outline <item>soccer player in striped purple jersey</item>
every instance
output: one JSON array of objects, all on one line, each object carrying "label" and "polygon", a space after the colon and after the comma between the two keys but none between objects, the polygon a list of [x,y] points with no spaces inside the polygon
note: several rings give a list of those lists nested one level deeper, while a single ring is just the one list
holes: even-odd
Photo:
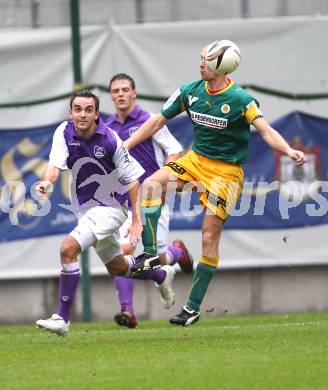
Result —
[{"label": "soccer player in striped purple jersey", "polygon": [[107,126],[99,117],[99,98],[87,89],[74,93],[70,101],[70,113],[72,120],[63,122],[55,131],[47,169],[43,181],[36,187],[41,196],[51,191],[53,185],[57,180],[61,170],[70,169],[72,181],[71,188],[71,208],[78,217],[78,225],[63,241],[60,251],[62,269],[60,275],[58,311],[49,318],[36,321],[37,327],[64,336],[68,334],[70,313],[80,276],[78,255],[92,245],[110,274],[123,276],[127,278],[150,279],[154,281],[160,293],[164,308],[174,305],[174,294],[171,287],[174,274],[173,268],[167,265],[165,269],[159,267],[159,256],[124,256],[121,249],[119,229],[126,220],[128,208],[127,201],[129,195],[132,212],[132,220],[127,232],[132,246],[138,241],[143,228],[138,212],[138,191],[140,186],[139,179],[144,173],[144,169],[127,151],[118,135]]},{"label": "soccer player in striped purple jersey", "polygon": [[[115,131],[123,141],[127,140],[137,129],[153,115],[135,104],[137,93],[134,79],[130,76],[124,73],[120,73],[113,76],[109,84],[109,89],[116,111],[114,115],[110,116],[107,122],[108,127]],[[160,168],[167,163],[172,162],[179,158],[183,148],[170,132],[165,125],[154,136],[146,140],[131,150],[130,153],[140,164],[144,168],[145,172],[139,179],[141,183]],[[181,240],[175,240],[171,245],[167,246],[168,233],[169,227],[169,212],[168,205],[164,205],[162,209],[158,224],[157,237],[157,250],[159,254],[164,270],[167,264],[171,266],[177,262],[185,273],[192,272],[193,266],[193,261],[190,254]],[[121,307],[121,311],[116,314],[114,318],[118,325],[133,328],[137,326],[137,321],[133,307],[133,298],[134,280],[120,277],[115,277],[116,286]],[[121,228],[122,247],[124,254],[132,254],[135,249],[124,237],[125,232],[130,219],[129,216],[127,220]]]}]

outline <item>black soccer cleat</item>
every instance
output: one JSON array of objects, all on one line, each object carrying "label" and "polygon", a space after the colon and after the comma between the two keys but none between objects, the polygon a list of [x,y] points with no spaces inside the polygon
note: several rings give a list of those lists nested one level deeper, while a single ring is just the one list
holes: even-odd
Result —
[{"label": "black soccer cleat", "polygon": [[198,321],[200,317],[200,312],[196,311],[195,311],[187,306],[183,306],[181,313],[175,316],[170,319],[170,323],[175,325],[186,326],[192,325]]},{"label": "black soccer cleat", "polygon": [[149,271],[160,267],[160,261],[159,256],[144,252],[135,258],[136,262],[135,262],[134,266],[131,267],[132,275],[136,275],[142,272]]}]

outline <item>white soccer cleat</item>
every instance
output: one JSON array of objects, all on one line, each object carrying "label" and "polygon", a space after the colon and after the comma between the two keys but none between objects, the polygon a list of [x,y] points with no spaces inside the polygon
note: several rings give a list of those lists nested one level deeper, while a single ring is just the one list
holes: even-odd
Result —
[{"label": "white soccer cleat", "polygon": [[61,336],[65,336],[68,335],[70,322],[66,323],[62,317],[61,317],[57,314],[53,314],[51,317],[45,320],[40,320],[36,321],[36,323],[37,327],[43,329]]},{"label": "white soccer cleat", "polygon": [[155,283],[156,287],[158,290],[161,296],[161,300],[165,309],[168,309],[174,305],[175,301],[175,295],[172,289],[172,283],[174,278],[175,272],[173,268],[169,265],[166,265],[161,268],[166,272],[166,277],[162,283],[163,284],[159,284]]}]

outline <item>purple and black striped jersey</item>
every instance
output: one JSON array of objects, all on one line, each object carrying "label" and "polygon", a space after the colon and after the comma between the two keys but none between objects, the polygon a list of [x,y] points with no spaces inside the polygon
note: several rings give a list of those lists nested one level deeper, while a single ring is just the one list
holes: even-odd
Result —
[{"label": "purple and black striped jersey", "polygon": [[123,205],[127,200],[127,184],[140,178],[144,172],[142,168],[123,146],[123,142],[116,133],[109,128],[106,124],[99,119],[98,125],[96,131],[90,139],[80,138],[75,131],[73,121],[67,121],[58,126],[54,134],[52,147],[49,159],[49,164],[63,170],[67,169],[71,169],[73,186],[71,186],[72,203],[79,208],[85,209],[100,205],[107,206],[112,206],[118,203]]},{"label": "purple and black striped jersey", "polygon": [[[139,179],[142,183],[144,179],[152,174],[159,169],[165,164],[167,155],[179,154],[182,150],[182,147],[170,132],[168,128],[165,126],[150,138],[144,141],[129,151],[132,156],[138,161],[145,171],[144,175]],[[140,126],[150,118],[152,114],[142,109],[138,106],[135,106],[132,112],[127,117],[123,123],[120,122],[117,114],[110,116],[106,123],[108,127],[115,131],[123,141],[127,140],[132,134],[138,130]]]}]

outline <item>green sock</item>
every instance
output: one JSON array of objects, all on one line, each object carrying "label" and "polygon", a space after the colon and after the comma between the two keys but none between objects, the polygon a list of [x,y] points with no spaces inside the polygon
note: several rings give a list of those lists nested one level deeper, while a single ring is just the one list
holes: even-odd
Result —
[{"label": "green sock", "polygon": [[209,284],[216,270],[216,267],[210,266],[202,263],[198,263],[193,277],[192,286],[189,295],[187,306],[196,311],[200,311],[200,306],[206,293]]},{"label": "green sock", "polygon": [[142,216],[144,228],[142,235],[142,242],[144,247],[144,251],[156,255],[157,253],[157,231],[158,221],[161,214],[161,205],[158,206],[142,207]]}]

